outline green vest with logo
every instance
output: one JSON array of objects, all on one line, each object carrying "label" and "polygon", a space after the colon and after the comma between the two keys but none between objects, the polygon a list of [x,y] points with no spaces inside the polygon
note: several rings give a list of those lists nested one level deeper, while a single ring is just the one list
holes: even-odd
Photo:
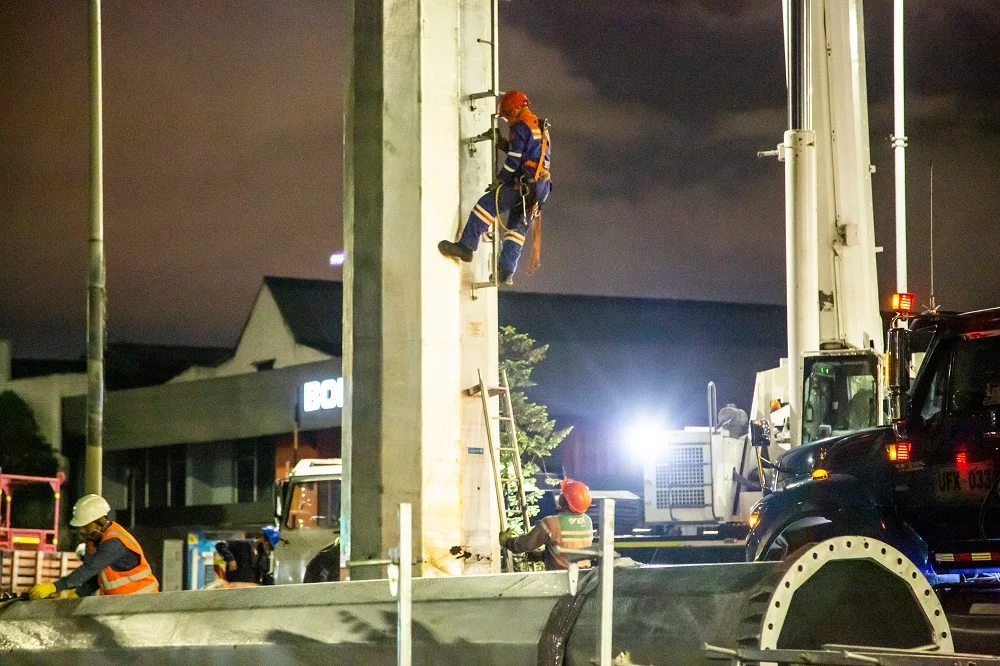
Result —
[{"label": "green vest with logo", "polygon": [[579,514],[567,511],[556,514],[559,520],[561,536],[561,542],[559,546],[572,549],[578,549],[590,547],[593,542],[593,525],[590,516],[585,513]]}]

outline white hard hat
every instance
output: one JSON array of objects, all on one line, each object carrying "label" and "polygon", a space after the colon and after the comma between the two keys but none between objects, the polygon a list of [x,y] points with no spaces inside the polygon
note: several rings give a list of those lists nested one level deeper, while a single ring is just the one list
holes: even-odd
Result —
[{"label": "white hard hat", "polygon": [[96,494],[88,494],[79,499],[74,506],[70,525],[74,527],[81,527],[85,525],[109,514],[111,509],[110,506],[104,498]]}]

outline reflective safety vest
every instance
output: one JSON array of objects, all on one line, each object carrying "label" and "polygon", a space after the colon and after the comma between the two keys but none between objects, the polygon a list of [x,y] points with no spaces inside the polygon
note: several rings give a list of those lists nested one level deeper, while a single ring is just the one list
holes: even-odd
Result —
[{"label": "reflective safety vest", "polygon": [[159,583],[153,574],[140,546],[133,536],[119,524],[112,521],[105,529],[101,539],[101,543],[113,538],[119,539],[126,548],[139,556],[139,564],[132,569],[122,572],[114,570],[111,566],[105,567],[98,575],[101,595],[114,595],[152,593],[159,591]]},{"label": "reflective safety vest", "polygon": [[[589,548],[593,543],[593,524],[590,516],[585,513],[579,514],[568,511],[563,511],[554,516],[550,516],[544,519],[552,540],[552,544],[558,547],[573,549],[580,549]],[[552,553],[549,568],[564,569],[568,568],[569,559],[562,553]],[[587,568],[592,564],[589,560],[578,561],[580,568]]]}]

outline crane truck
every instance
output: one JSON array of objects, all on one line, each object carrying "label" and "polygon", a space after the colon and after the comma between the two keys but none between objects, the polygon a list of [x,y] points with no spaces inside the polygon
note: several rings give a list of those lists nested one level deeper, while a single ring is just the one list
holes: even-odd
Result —
[{"label": "crane truck", "polygon": [[[820,248],[818,278],[820,299],[796,298],[796,292],[816,277],[789,257],[789,358],[797,361],[758,376],[750,433],[751,445],[769,465],[761,497],[748,516],[747,560],[786,559],[816,541],[839,535],[875,536],[906,554],[933,584],[951,584],[970,578],[1000,576],[1000,545],[997,466],[1000,452],[1000,309],[961,313],[928,312],[915,317],[913,294],[894,294],[884,370],[874,291],[874,244],[871,227],[861,1],[823,3],[823,14],[809,16],[798,3],[787,3],[801,11],[789,13],[788,34],[821,35],[818,24],[827,32],[825,42],[789,40],[789,70],[817,74],[813,82],[803,75],[790,119],[813,113]],[[810,238],[793,230],[809,227],[811,192],[798,167],[810,172],[810,134],[789,130],[784,146],[789,204],[789,252],[810,253],[795,245]],[[838,44],[851,46],[850,59],[836,58]],[[818,352],[796,352],[810,349],[818,329],[821,342]],[[848,206],[838,198],[859,183]],[[835,206],[823,217],[824,204]],[[802,62],[814,53],[813,65]]]},{"label": "crane truck", "polygon": [[[755,452],[770,460],[797,445],[884,424],[883,337],[877,285],[867,102],[863,14],[860,0],[785,3],[785,52],[788,93],[788,128],[778,149],[760,154],[777,156],[785,165],[788,358],[776,368],[757,373],[750,418],[771,422],[771,440],[763,450],[751,448],[745,437],[745,418],[716,419],[713,407],[709,409],[709,427],[663,432],[651,446],[645,467],[644,498],[646,528],[693,538],[711,536],[743,537],[751,507],[761,496],[759,484],[764,469],[758,467]],[[743,427],[726,427],[726,422],[742,423]]]}]

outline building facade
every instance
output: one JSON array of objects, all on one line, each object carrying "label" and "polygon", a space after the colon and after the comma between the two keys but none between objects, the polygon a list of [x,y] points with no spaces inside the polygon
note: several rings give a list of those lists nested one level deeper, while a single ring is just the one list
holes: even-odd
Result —
[{"label": "building facade", "polygon": [[[336,282],[269,277],[264,279],[234,351],[210,364],[193,364],[161,384],[109,391],[105,397],[103,493],[116,512],[119,521],[134,529],[155,569],[159,569],[163,541],[185,539],[193,532],[210,532],[225,536],[251,534],[273,521],[275,484],[302,457],[339,457],[343,381],[341,377],[341,284]],[[71,472],[65,497],[71,501],[82,494],[86,395],[61,398],[63,451]]]},{"label": "building facade", "polygon": [[[164,542],[199,531],[229,536],[251,533],[273,520],[275,480],[284,477],[298,458],[340,457],[343,381],[341,376],[342,290],[340,282],[268,277],[262,284],[234,349],[188,349],[147,346],[110,346],[106,364],[109,390],[105,400],[104,493],[122,523],[133,527],[158,571]],[[784,308],[773,306],[500,292],[500,325],[511,325],[549,347],[547,359],[536,368],[528,398],[548,406],[559,427],[574,426],[574,430],[550,461],[549,472],[579,477],[597,488],[630,488],[628,478],[641,485],[641,470],[620,446],[616,434],[621,425],[636,413],[662,411],[671,427],[706,424],[705,387],[709,379],[718,383],[720,404],[748,405],[756,371],[776,366],[785,349]],[[63,500],[72,502],[83,492],[86,375],[64,364],[48,375],[20,378],[8,383],[28,401],[68,462],[69,475]]]}]

